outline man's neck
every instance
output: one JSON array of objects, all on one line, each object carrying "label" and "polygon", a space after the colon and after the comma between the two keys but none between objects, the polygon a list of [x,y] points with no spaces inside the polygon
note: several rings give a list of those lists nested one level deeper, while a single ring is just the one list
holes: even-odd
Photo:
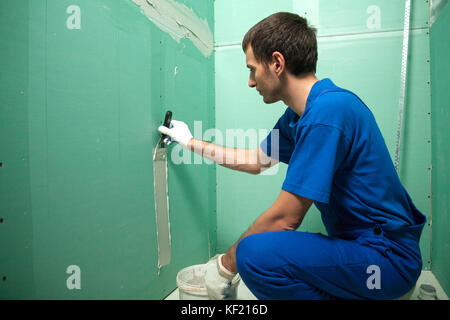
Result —
[{"label": "man's neck", "polygon": [[281,100],[288,106],[296,113],[300,116],[302,115],[305,109],[308,96],[313,86],[318,80],[314,74],[309,74],[304,76],[298,77],[294,76],[290,74],[286,74],[285,83],[285,88],[283,91],[283,97]]}]

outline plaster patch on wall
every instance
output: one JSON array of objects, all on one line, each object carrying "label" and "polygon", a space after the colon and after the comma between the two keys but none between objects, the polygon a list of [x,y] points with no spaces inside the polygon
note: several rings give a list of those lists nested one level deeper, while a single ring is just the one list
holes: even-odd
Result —
[{"label": "plaster patch on wall", "polygon": [[447,4],[450,1],[448,0],[431,0],[430,3],[430,28],[432,25],[437,19],[440,13]]},{"label": "plaster patch on wall", "polygon": [[205,57],[209,57],[214,49],[213,36],[206,19],[201,19],[189,8],[184,5],[172,0],[133,0],[133,2],[141,8],[144,15],[163,31],[167,33],[175,40],[179,43],[182,38],[189,39],[200,51]]}]

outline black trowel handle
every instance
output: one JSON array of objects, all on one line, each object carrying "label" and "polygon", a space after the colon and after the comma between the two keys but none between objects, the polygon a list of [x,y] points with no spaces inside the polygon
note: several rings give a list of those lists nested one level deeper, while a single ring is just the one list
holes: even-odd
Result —
[{"label": "black trowel handle", "polygon": [[[170,128],[170,124],[172,117],[172,113],[171,111],[167,111],[165,116],[164,123],[163,125],[168,128]],[[163,134],[162,135],[161,139],[167,144],[171,144],[166,141],[170,141],[170,139],[168,139],[167,135]]]},{"label": "black trowel handle", "polygon": [[167,111],[165,117],[164,122],[164,126],[168,127],[169,128],[172,117],[172,113],[171,111]]}]

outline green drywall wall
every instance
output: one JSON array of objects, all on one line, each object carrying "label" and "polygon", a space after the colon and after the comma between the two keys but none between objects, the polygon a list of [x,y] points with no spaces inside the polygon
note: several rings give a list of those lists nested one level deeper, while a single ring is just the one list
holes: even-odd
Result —
[{"label": "green drywall wall", "polygon": [[450,6],[448,3],[436,21],[432,26],[430,32],[431,66],[431,99],[432,121],[432,161],[433,165],[432,178],[432,198],[433,202],[432,213],[433,217],[432,232],[432,270],[441,285],[448,295],[450,292],[450,276],[449,272],[450,258],[450,238],[448,230],[450,229],[450,197],[449,193],[450,187],[450,169],[448,165],[450,162],[450,149],[448,127],[450,120],[449,104],[450,98],[450,68],[448,62],[448,58],[450,54]]},{"label": "green drywall wall", "polygon": [[[0,5],[1,43],[0,58],[2,70],[0,78],[1,97],[0,206],[2,222],[0,226],[0,298],[75,299],[161,299],[176,287],[175,276],[181,268],[206,261],[215,247],[215,166],[175,164],[169,159],[168,176],[171,227],[172,261],[158,273],[158,260],[153,193],[152,151],[159,137],[157,130],[167,109],[173,110],[174,119],[182,119],[192,126],[194,120],[202,120],[204,129],[214,125],[214,57],[204,57],[191,42],[183,38],[179,44],[149,21],[132,1],[80,0],[75,3],[81,9],[81,29],[67,29],[66,22],[71,15],[65,11],[74,1],[60,0],[2,1]],[[209,1],[183,1],[207,22],[213,32],[213,4]],[[81,289],[69,290],[65,283],[70,275],[65,272],[72,264],[81,268]]]},{"label": "green drywall wall", "polygon": [[29,130],[28,125],[27,103],[28,87],[28,47],[29,43],[28,26],[28,3],[24,1],[17,2],[12,10],[13,1],[0,1],[0,147],[0,291],[0,298],[8,296],[15,297],[19,296],[30,297],[33,292],[33,260],[32,247],[33,237],[32,228],[29,161],[28,150],[29,146],[28,137]]},{"label": "green drywall wall", "polygon": [[[283,1],[262,4],[258,1],[219,0],[215,2],[216,29],[216,125],[223,133],[227,129],[271,129],[286,107],[281,103],[265,105],[255,90],[248,88],[248,71],[245,65],[245,57],[240,44],[248,28],[272,13],[280,11],[294,12],[307,17],[318,29],[319,60],[317,73],[319,78],[329,77],[338,85],[353,91],[365,101],[374,113],[392,156],[395,152],[396,134],[400,88],[400,80],[404,2],[385,0],[353,2],[348,0],[336,1]],[[413,1],[411,19],[410,54],[408,61],[408,75],[404,138],[401,156],[401,179],[416,205],[427,217],[430,223],[431,191],[431,141],[429,66],[428,1]],[[286,172],[286,166],[281,163],[275,175],[253,176],[231,171],[221,167],[217,168],[217,191],[218,253],[227,250],[259,215],[271,205],[278,194]],[[299,230],[325,233],[318,210],[312,206]],[[426,224],[420,243],[425,270],[430,268],[430,225]],[[380,25],[374,24],[373,15],[376,9],[373,5],[379,8]]]},{"label": "green drywall wall", "polygon": [[[342,0],[282,0],[275,2],[262,2],[258,0],[215,0],[215,9],[216,22],[215,31],[215,40],[217,45],[232,44],[239,44],[247,30],[260,20],[275,12],[282,11],[294,12],[307,18],[310,23],[317,28],[318,36],[342,34],[369,33],[373,32],[398,30],[403,28],[404,1],[380,0],[360,0],[356,1]],[[422,28],[428,26],[428,18],[429,4],[427,0],[412,1],[411,28]],[[380,24],[378,30],[378,25],[374,19],[380,12]]]}]

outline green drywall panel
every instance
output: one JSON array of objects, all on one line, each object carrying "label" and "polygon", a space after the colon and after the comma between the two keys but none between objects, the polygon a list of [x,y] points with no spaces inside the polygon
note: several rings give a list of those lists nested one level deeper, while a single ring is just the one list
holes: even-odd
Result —
[{"label": "green drywall panel", "polygon": [[[333,36],[319,36],[318,41],[319,51],[318,78],[330,77],[338,85],[353,91],[363,99],[375,115],[392,157],[395,153],[400,83],[402,44],[402,30],[394,31],[383,30],[379,32],[368,31],[365,25],[353,24],[350,34],[344,34],[338,18],[334,20],[328,15],[329,27],[336,21],[336,32],[330,32]],[[431,157],[431,139],[428,30],[426,24],[428,10],[426,6],[416,5],[413,9],[413,17],[413,23],[417,28],[410,33],[410,55],[408,61],[408,76],[404,131],[401,153],[401,169],[400,176],[404,185],[418,208],[427,216],[428,222],[424,229],[420,243],[424,269],[430,269],[430,257]],[[237,32],[233,32],[233,38],[222,39],[220,43],[219,33],[216,37],[216,125],[223,132],[228,129],[272,128],[279,116],[283,113],[285,106],[281,103],[270,105],[264,105],[256,91],[247,87],[248,71],[245,66],[245,57],[239,43],[246,31],[236,16],[231,24],[227,17],[219,12],[227,12],[228,6],[222,1],[217,1],[216,6],[216,30],[226,30],[227,25],[233,30],[243,29],[240,36]],[[272,204],[279,192],[287,168],[282,164],[276,175],[256,177],[230,171],[220,166],[217,170],[217,193],[218,251],[223,251],[233,244],[255,219],[260,214]],[[317,209],[312,207],[299,230],[313,232],[325,232]],[[286,10],[287,4],[283,2],[279,6],[272,4],[261,6],[258,11],[270,10],[274,12]],[[320,1],[319,16],[330,14],[331,10],[321,7],[327,1]],[[242,19],[247,18],[244,13],[248,11],[247,2],[242,2],[238,7],[242,13]],[[403,25],[403,13],[401,9],[397,18],[399,30]],[[341,1],[341,5],[353,13],[352,3]],[[374,1],[375,5],[387,5],[386,1]],[[230,11],[239,12],[239,10],[230,5]],[[302,4],[296,3],[297,8]]]},{"label": "green drywall panel", "polygon": [[[15,58],[20,65],[20,54],[24,53],[24,66],[19,75],[28,78],[28,99],[20,114],[24,119],[20,134],[29,152],[29,177],[15,183],[19,187],[27,188],[31,218],[1,234],[8,238],[26,233],[20,243],[9,245],[9,252],[20,249],[19,254],[1,255],[2,265],[12,265],[10,287],[1,288],[0,295],[7,298],[70,299],[161,299],[176,287],[175,276],[181,268],[206,261],[215,245],[215,171],[213,166],[174,165],[171,160],[172,146],[169,150],[168,179],[171,225],[172,263],[160,269],[159,275],[153,191],[152,151],[159,138],[157,130],[168,108],[175,116],[191,125],[194,119],[202,119],[206,126],[212,127],[214,119],[213,57],[206,58],[186,39],[178,43],[148,20],[132,1],[80,0],[76,3],[81,12],[81,29],[67,29],[66,22],[72,13],[66,11],[72,1],[28,1],[23,12],[24,34],[9,34],[4,37],[10,47],[23,36],[26,47]],[[213,5],[208,1],[185,1],[184,3],[213,26]],[[81,289],[68,290],[66,268],[76,264],[81,270]],[[29,279],[25,290],[13,289],[26,280],[11,281],[23,277]],[[28,257],[29,262],[22,271],[15,260]],[[7,9],[20,12],[10,1]],[[20,208],[13,213],[19,216],[24,209]],[[19,197],[27,197],[26,190]],[[25,255],[25,247],[32,252]],[[2,79],[2,90],[7,87]]]},{"label": "green drywall panel", "polygon": [[448,164],[450,163],[450,149],[448,127],[450,120],[449,104],[450,98],[450,70],[448,62],[448,58],[450,55],[450,6],[448,3],[436,21],[432,26],[430,32],[431,70],[431,99],[432,121],[432,161],[433,165],[432,178],[433,223],[432,228],[432,270],[441,285],[448,295],[450,292],[450,275],[449,271],[450,259],[450,238],[448,230],[450,229],[450,197],[449,193],[450,187],[450,169]]},{"label": "green drywall panel", "polygon": [[0,299],[7,297],[28,297],[32,296],[33,271],[31,267],[33,262],[32,225],[29,178],[28,131],[27,99],[28,89],[28,3],[24,1],[20,2],[9,0],[0,2],[0,45]]},{"label": "green drywall panel", "polygon": [[[247,30],[259,21],[273,13],[281,11],[293,12],[307,18],[310,24],[317,28],[319,36],[342,34],[364,33],[397,30],[403,29],[404,6],[404,0],[360,0],[356,1],[348,0],[286,0],[263,3],[257,0],[215,0],[215,6],[216,24],[215,41],[217,45],[234,44],[240,43]],[[429,0],[413,0],[411,6],[411,28],[426,28],[428,24]]]},{"label": "green drywall panel", "polygon": [[[403,28],[404,20],[405,4],[405,0],[375,0],[361,0],[357,1],[345,0],[320,0],[315,2],[319,12],[317,24],[320,36],[324,35],[347,34],[398,30]],[[410,27],[414,29],[419,28],[426,28],[428,25],[429,9],[429,0],[413,0],[411,3]],[[305,11],[310,17],[313,13],[310,7]],[[304,3],[300,0],[296,0],[293,2]]]},{"label": "green drywall panel", "polygon": [[282,0],[274,2],[264,2],[256,0],[215,0],[215,44],[218,45],[233,44],[240,43],[247,30],[251,28],[254,24],[275,12],[282,11],[292,11],[292,0]]}]

